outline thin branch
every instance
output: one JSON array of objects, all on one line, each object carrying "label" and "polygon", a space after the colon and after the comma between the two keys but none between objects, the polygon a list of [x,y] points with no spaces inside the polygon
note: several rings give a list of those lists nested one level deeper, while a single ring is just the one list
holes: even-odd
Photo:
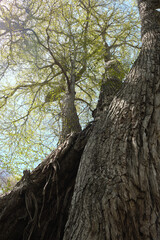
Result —
[{"label": "thin branch", "polygon": [[86,100],[79,98],[75,98],[75,101],[79,101],[83,102],[88,106],[91,111],[93,111],[91,107],[91,104],[86,101]]},{"label": "thin branch", "polygon": [[[37,83],[27,84],[20,84],[14,88],[13,87],[9,89],[6,90],[10,91],[11,89],[11,92],[10,92],[5,96],[0,97],[0,99],[4,99],[4,104],[3,104],[0,106],[1,108],[6,104],[7,100],[8,99],[14,95],[17,91],[25,88],[33,88],[38,86],[41,87],[48,84],[53,78],[59,75],[59,73],[56,74],[49,79],[48,79],[51,74],[51,73],[47,76],[46,80],[40,83],[35,82]],[[2,90],[1,92],[3,92]]]},{"label": "thin branch", "polygon": [[80,86],[81,85],[76,84],[76,86],[80,88],[87,96],[88,94],[88,96],[92,102],[92,98],[89,93]]},{"label": "thin branch", "polygon": [[22,126],[26,124],[25,123],[26,123],[31,112],[32,111],[38,107],[39,106],[35,106],[33,109],[33,106],[35,102],[37,95],[40,90],[42,86],[40,86],[38,90],[36,92],[33,99],[27,114],[26,114],[24,124],[23,122]]},{"label": "thin branch", "polygon": [[14,29],[15,28],[11,29],[11,31],[16,32],[25,32],[29,31],[33,33],[36,38],[38,43],[46,50],[49,52],[52,57],[54,61],[54,64],[58,66],[62,71],[66,78],[68,84],[69,83],[69,79],[65,70],[62,65],[57,59],[54,55],[50,48],[49,43],[49,35],[47,31],[46,30],[47,34],[47,41],[48,47],[43,44],[39,38],[37,34],[33,29],[29,28],[20,28]]}]

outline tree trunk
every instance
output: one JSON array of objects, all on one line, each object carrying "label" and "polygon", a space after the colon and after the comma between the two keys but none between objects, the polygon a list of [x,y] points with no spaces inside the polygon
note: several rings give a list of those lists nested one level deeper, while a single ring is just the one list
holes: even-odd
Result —
[{"label": "tree trunk", "polygon": [[7,240],[87,240],[160,240],[160,234],[160,112],[160,13],[154,10],[160,6],[159,1],[139,0],[138,4],[142,23],[142,49],[138,58],[130,72],[126,83],[121,90],[112,101],[107,112],[102,110],[100,118],[82,132],[71,136],[37,168],[31,174],[26,170],[22,179],[11,193],[0,199],[0,239]]},{"label": "tree trunk", "polygon": [[113,57],[110,50],[110,46],[107,44],[106,39],[106,32],[102,30],[101,29],[102,33],[101,32],[102,37],[104,46],[104,64],[105,64],[104,68],[105,72],[102,77],[101,88],[99,98],[96,109],[92,112],[92,114],[95,120],[101,118],[101,113],[104,114],[105,114],[108,112],[110,104],[116,94],[120,89],[122,86],[122,81],[119,76],[121,75],[121,71],[123,70],[119,68],[120,63]]},{"label": "tree trunk", "polygon": [[62,125],[62,131],[60,139],[61,144],[64,140],[65,140],[68,134],[75,132],[77,132],[77,133],[81,131],[81,126],[79,122],[79,117],[78,119],[77,111],[75,105],[75,92],[68,92],[65,96],[62,101],[61,107]]},{"label": "tree trunk", "polygon": [[138,58],[129,74],[127,82],[120,93],[115,97],[110,106],[108,114],[104,113],[100,120],[96,124],[86,146],[81,159],[69,216],[66,226],[63,240],[82,240],[80,239],[95,240],[156,240],[160,239],[160,27],[159,14],[155,9],[160,6],[160,1],[145,1],[139,0],[138,3],[142,25],[142,49]]},{"label": "tree trunk", "polygon": [[74,132],[75,133],[77,133],[81,131],[82,130],[81,127],[77,113],[77,111],[75,105],[75,93],[76,95],[75,88],[76,75],[75,72],[75,60],[76,56],[74,56],[74,60],[71,60],[71,73],[70,80],[68,83],[68,92],[67,92],[62,100],[61,108],[62,124],[62,131],[60,139],[61,144],[65,139],[66,139],[67,135]]}]

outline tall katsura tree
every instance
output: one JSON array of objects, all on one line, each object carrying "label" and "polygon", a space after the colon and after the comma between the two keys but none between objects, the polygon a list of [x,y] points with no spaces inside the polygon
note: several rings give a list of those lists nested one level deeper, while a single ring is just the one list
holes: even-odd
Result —
[{"label": "tall katsura tree", "polygon": [[[141,30],[142,48],[139,55],[127,77],[126,81],[122,88],[114,97],[107,110],[103,107],[99,118],[80,133],[71,135],[57,150],[52,152],[44,162],[37,167],[33,172],[25,171],[22,179],[10,194],[0,198],[0,237],[5,240],[33,239],[62,240],[80,240],[84,239],[91,240],[156,240],[160,239],[160,209],[159,205],[160,193],[160,122],[159,118],[160,112],[160,14],[156,9],[160,7],[160,0],[137,0],[142,26]],[[104,100],[107,93],[106,87],[101,95]]]}]

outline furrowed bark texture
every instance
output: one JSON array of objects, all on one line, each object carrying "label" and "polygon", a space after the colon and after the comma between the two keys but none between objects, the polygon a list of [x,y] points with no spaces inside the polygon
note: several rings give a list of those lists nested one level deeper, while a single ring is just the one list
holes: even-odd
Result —
[{"label": "furrowed bark texture", "polygon": [[86,129],[79,134],[73,134],[44,160],[33,172],[25,171],[21,181],[16,185],[12,192],[3,197],[0,198],[0,240],[59,240],[63,238],[64,229],[67,219],[75,181],[80,159],[85,145],[87,141],[93,125],[89,125]]},{"label": "furrowed bark texture", "polygon": [[63,240],[160,240],[160,21],[159,12],[154,9],[160,6],[160,1],[144,1],[139,0],[138,3],[142,25],[142,48],[138,58],[131,70],[128,76],[128,80],[120,93],[115,97],[110,106],[108,114],[105,113],[96,124],[84,150],[81,161],[77,177],[68,220],[66,226]]}]

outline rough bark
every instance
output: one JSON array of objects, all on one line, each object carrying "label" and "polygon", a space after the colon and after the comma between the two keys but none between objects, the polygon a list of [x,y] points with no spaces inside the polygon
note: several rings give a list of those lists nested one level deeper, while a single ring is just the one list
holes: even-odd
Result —
[{"label": "rough bark", "polygon": [[68,216],[68,212],[73,192],[75,180],[79,163],[83,150],[93,126],[94,125],[90,125],[79,134],[73,134],[69,136],[67,140],[48,156],[33,172],[25,171],[21,180],[10,193],[0,198],[0,239],[5,240],[59,240],[63,238],[64,228]]},{"label": "rough bark", "polygon": [[129,74],[127,82],[120,93],[115,97],[110,106],[108,113],[104,113],[96,124],[84,150],[80,164],[76,181],[74,194],[72,200],[70,213],[66,226],[63,240],[112,240],[156,240],[160,239],[160,138],[160,28],[159,13],[155,9],[160,6],[160,1],[151,1],[139,0],[138,3],[142,25],[142,49],[138,58]]}]

